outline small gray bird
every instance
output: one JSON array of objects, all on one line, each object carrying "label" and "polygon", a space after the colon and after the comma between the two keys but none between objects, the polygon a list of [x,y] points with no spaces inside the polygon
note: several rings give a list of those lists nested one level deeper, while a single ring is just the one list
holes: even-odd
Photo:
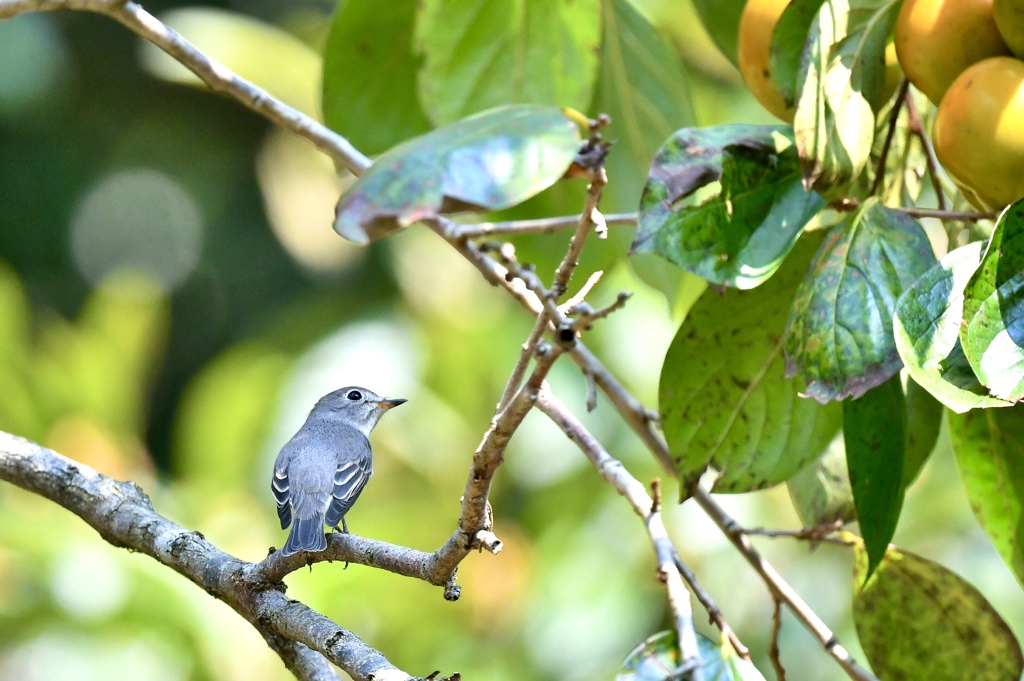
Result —
[{"label": "small gray bird", "polygon": [[348,533],[344,517],[352,507],[372,474],[372,454],[368,436],[381,416],[391,408],[403,404],[405,399],[383,398],[364,388],[353,386],[334,391],[321,398],[311,411],[304,424],[282,449],[275,462],[272,485],[282,529],[287,529],[294,516],[294,523],[281,553],[286,556],[302,551],[324,551],[327,546],[324,524],[338,530],[339,521]]}]

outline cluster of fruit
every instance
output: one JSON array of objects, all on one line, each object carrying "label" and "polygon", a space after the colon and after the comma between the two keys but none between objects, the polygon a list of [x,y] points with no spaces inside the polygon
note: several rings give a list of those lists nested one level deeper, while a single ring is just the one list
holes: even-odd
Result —
[{"label": "cluster of fruit", "polygon": [[[901,67],[908,80],[937,106],[932,136],[938,159],[971,203],[981,210],[997,210],[1024,197],[1024,0],[905,0],[897,19],[893,39],[886,52],[888,89],[894,71]],[[784,100],[770,77],[770,48],[774,28],[790,0],[748,0],[739,24],[738,58],[740,71],[755,97],[774,115],[790,123],[793,119],[793,108]]]}]

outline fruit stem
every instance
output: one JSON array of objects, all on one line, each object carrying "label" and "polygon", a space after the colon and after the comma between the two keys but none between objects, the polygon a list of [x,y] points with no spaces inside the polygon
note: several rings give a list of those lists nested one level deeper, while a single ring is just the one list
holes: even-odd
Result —
[{"label": "fruit stem", "polygon": [[884,141],[876,171],[874,182],[870,194],[874,195],[879,193],[883,185],[887,160],[896,129],[900,111],[904,102],[908,100],[907,95],[909,88],[909,81],[904,77],[900,87],[891,111],[887,133]]},{"label": "fruit stem", "polygon": [[919,113],[912,97],[907,97],[906,102],[908,114],[908,126],[911,132],[920,139],[926,154],[928,169],[937,199],[939,209],[944,211],[949,208],[943,191],[938,173],[940,165],[930,138],[924,129]]}]

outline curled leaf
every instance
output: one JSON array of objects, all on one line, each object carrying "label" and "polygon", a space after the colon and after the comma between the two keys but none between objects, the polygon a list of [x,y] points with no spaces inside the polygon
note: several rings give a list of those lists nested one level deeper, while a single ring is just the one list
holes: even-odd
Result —
[{"label": "curled leaf", "polygon": [[470,117],[403,143],[381,156],[342,197],[337,207],[334,228],[341,236],[361,244],[384,237],[419,220],[435,217],[439,214],[469,210],[499,210],[518,204],[545,189],[562,177],[576,155],[580,139],[578,127],[556,106],[516,105],[496,108]]},{"label": "curled leaf", "polygon": [[[686,128],[678,131],[664,144],[652,162],[641,203],[637,234],[632,248],[633,252],[653,252],[710,282],[745,289],[756,287],[775,273],[806,225],[825,203],[817,194],[802,189],[799,164],[788,129],[783,126],[728,125],[711,128]],[[683,201],[698,190],[718,181],[721,191],[699,205],[688,205]]]}]

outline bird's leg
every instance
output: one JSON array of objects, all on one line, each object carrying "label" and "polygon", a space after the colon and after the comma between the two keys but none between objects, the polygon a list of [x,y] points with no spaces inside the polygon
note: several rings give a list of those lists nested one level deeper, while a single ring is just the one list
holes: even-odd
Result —
[{"label": "bird's leg", "polygon": [[[342,520],[343,531],[345,534],[349,534],[348,528],[347,527],[347,523],[343,515]],[[349,566],[349,562],[347,561],[346,560],[343,570],[347,570]]]}]

